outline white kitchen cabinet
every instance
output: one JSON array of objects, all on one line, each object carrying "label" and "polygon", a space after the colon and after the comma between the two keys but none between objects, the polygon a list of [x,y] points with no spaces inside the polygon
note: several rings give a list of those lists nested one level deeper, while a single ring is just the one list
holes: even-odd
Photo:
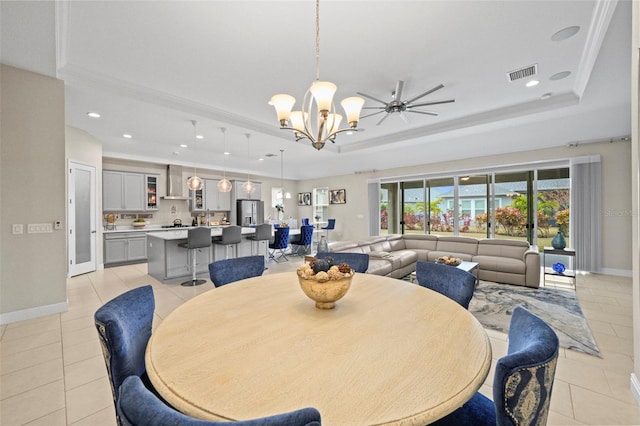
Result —
[{"label": "white kitchen cabinet", "polygon": [[219,192],[217,186],[218,180],[210,180],[205,180],[204,199],[205,209],[213,211],[231,211],[231,192]]},{"label": "white kitchen cabinet", "polygon": [[245,199],[262,200],[261,189],[261,183],[257,182],[251,181],[254,186],[254,190],[251,194],[247,194],[243,189],[243,185],[246,181],[239,180],[235,180],[233,183],[233,187],[232,192],[236,200]]},{"label": "white kitchen cabinet", "polygon": [[146,190],[145,199],[145,211],[154,211],[158,210],[158,185],[159,175],[155,175],[146,174],[145,177],[145,192]]},{"label": "white kitchen cabinet", "polygon": [[103,211],[144,211],[146,202],[145,187],[145,175],[131,172],[109,171],[103,171]]}]

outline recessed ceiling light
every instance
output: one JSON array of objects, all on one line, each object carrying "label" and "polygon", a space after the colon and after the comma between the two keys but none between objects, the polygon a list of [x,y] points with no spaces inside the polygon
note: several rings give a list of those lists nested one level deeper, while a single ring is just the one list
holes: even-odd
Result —
[{"label": "recessed ceiling light", "polygon": [[526,87],[533,87],[539,84],[539,81],[537,80],[532,80],[526,83]]},{"label": "recessed ceiling light", "polygon": [[546,93],[542,95],[541,95],[540,99],[545,100],[551,97],[552,95],[552,93],[550,92],[548,92]]},{"label": "recessed ceiling light", "polygon": [[579,26],[570,26],[560,30],[551,36],[551,40],[554,41],[562,41],[567,39],[573,36],[577,33],[579,32],[580,28]]},{"label": "recessed ceiling light", "polygon": [[99,113],[95,112],[88,112],[87,115],[91,118],[99,118],[102,116]]},{"label": "recessed ceiling light", "polygon": [[196,135],[196,139],[204,139],[204,136],[202,135]]},{"label": "recessed ceiling light", "polygon": [[572,73],[569,71],[563,71],[555,74],[550,77],[550,80],[560,80],[565,78],[569,76]]},{"label": "recessed ceiling light", "polygon": [[123,134],[123,136],[122,134],[123,138],[130,139],[132,138],[132,135],[130,134]]},{"label": "recessed ceiling light", "polygon": [[222,154],[226,155],[230,155],[230,152],[226,151]]},{"label": "recessed ceiling light", "polygon": [[258,161],[264,161],[264,158],[259,158]]},{"label": "recessed ceiling light", "polygon": [[186,148],[189,146],[186,144],[180,144],[180,147],[182,148]]}]

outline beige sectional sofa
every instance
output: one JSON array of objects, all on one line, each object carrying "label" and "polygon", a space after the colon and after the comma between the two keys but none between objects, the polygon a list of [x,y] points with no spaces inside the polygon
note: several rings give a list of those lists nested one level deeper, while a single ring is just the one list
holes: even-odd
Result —
[{"label": "beige sectional sofa", "polygon": [[471,261],[479,263],[478,279],[538,288],[540,279],[540,257],[536,247],[532,247],[525,241],[493,239],[479,239],[467,237],[452,237],[418,234],[394,235],[371,237],[356,241],[342,241],[329,243],[331,252],[353,252],[369,254],[370,259],[368,273],[401,278],[415,271],[415,265],[418,260],[434,261],[441,256],[454,256],[466,261]]}]

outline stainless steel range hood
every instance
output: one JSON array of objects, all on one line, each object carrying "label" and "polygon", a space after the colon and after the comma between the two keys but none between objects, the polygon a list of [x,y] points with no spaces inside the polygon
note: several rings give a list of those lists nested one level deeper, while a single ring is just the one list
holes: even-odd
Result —
[{"label": "stainless steel range hood", "polygon": [[190,197],[183,195],[183,167],[175,165],[167,165],[167,195],[161,198],[168,200],[189,200]]}]

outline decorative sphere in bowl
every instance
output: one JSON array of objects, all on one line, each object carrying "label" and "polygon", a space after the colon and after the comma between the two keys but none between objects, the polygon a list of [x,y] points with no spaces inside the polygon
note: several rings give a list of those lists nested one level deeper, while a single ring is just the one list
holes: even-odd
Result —
[{"label": "decorative sphere in bowl", "polygon": [[342,298],[349,290],[353,276],[355,272],[347,265],[348,272],[343,264],[340,265],[340,269],[336,266],[331,266],[328,271],[324,271],[314,272],[313,267],[307,264],[299,268],[297,272],[298,278],[301,288],[305,295],[316,302],[316,308],[321,309],[333,309],[335,306],[335,302]]}]

